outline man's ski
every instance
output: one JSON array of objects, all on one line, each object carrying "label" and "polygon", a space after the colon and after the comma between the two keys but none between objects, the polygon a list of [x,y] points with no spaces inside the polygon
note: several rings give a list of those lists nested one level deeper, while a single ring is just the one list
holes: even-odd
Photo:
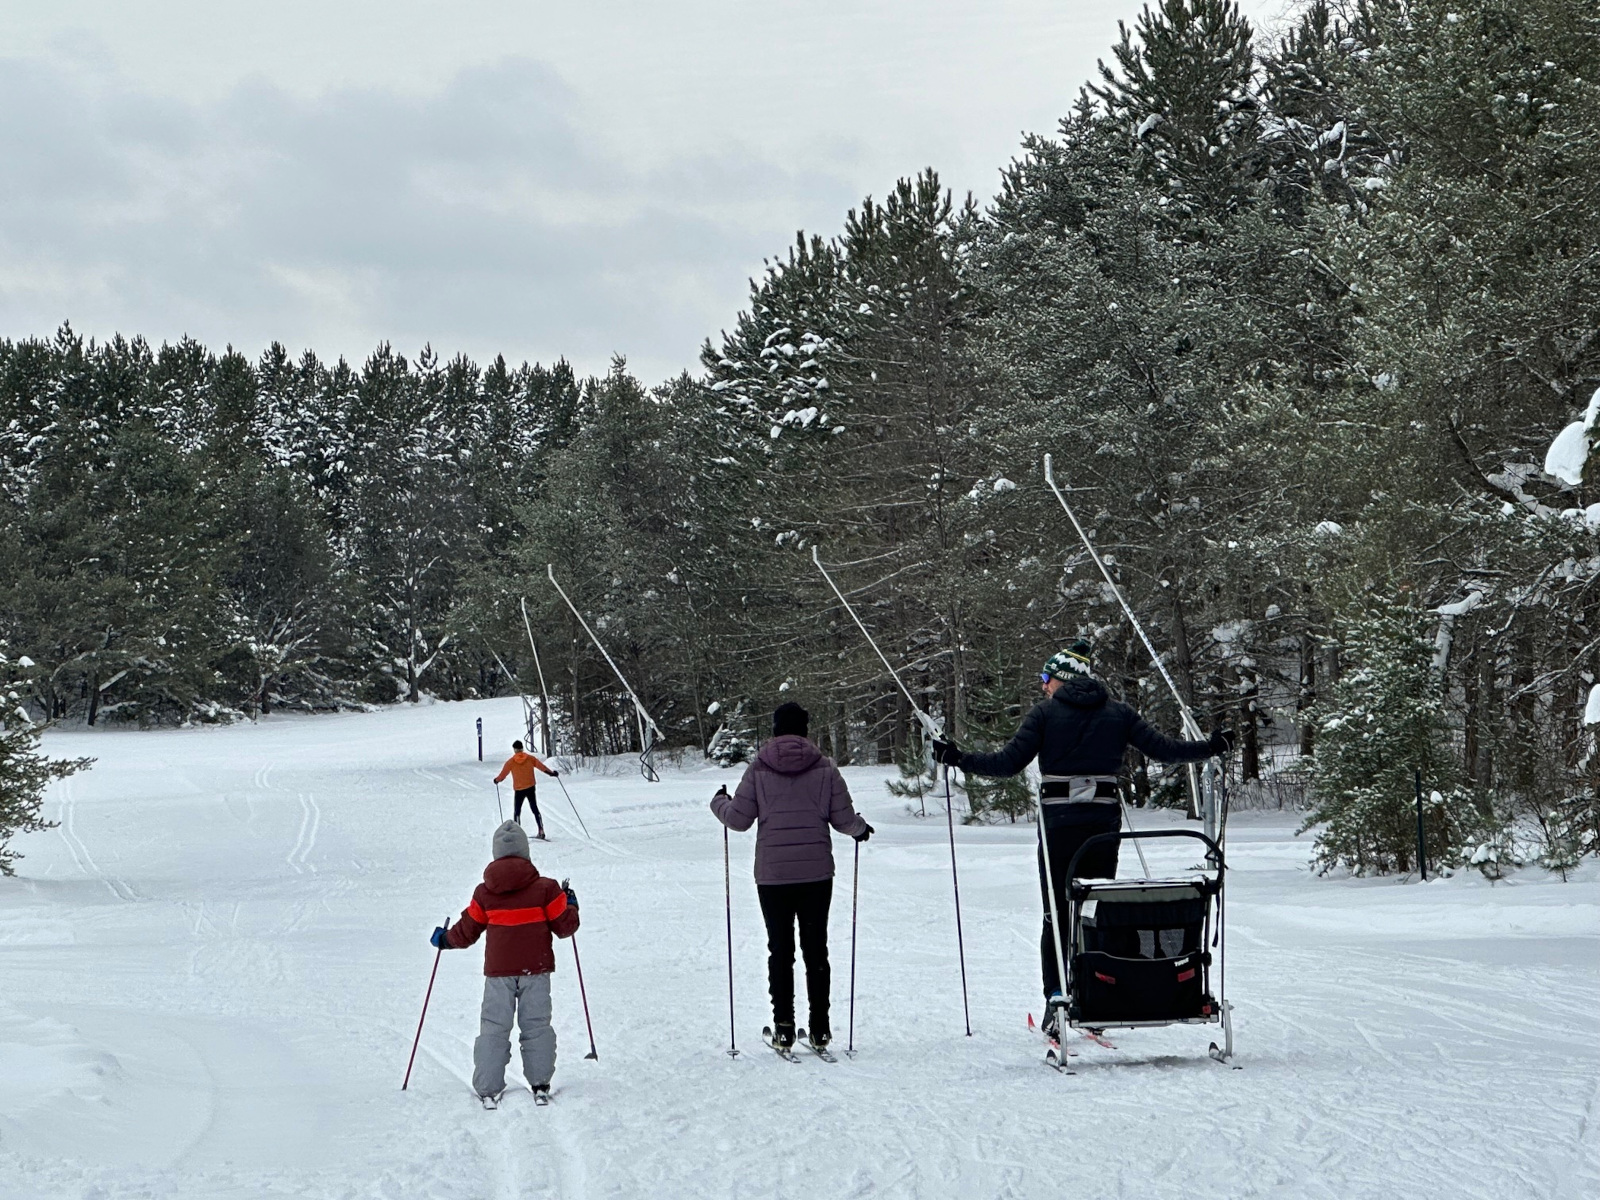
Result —
[{"label": "man's ski", "polygon": [[804,1028],[797,1029],[797,1039],[825,1062],[836,1063],[838,1059],[825,1044],[817,1044],[808,1037]]},{"label": "man's ski", "polygon": [[1027,1025],[1030,1031],[1037,1032],[1044,1036],[1047,1043],[1045,1059],[1047,1065],[1060,1072],[1067,1074],[1075,1073],[1066,1065],[1066,1059],[1077,1055],[1071,1049],[1065,1049],[1060,1041],[1046,1032],[1036,1024],[1030,1011],[1027,1015]]},{"label": "man's ski", "polygon": [[1116,1045],[1105,1038],[1102,1031],[1085,1028],[1080,1028],[1083,1037],[1107,1049],[1116,1049]]},{"label": "man's ski", "polygon": [[780,1045],[774,1041],[773,1032],[770,1025],[762,1028],[761,1036],[764,1043],[781,1057],[790,1062],[798,1063],[800,1059],[792,1050]]}]

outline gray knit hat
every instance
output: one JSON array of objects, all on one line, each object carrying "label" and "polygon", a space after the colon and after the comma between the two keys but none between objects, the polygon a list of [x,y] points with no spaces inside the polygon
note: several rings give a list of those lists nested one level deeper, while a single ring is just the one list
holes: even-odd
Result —
[{"label": "gray knit hat", "polygon": [[520,825],[512,820],[507,820],[494,831],[492,842],[492,850],[494,859],[517,856],[531,861],[529,842],[526,834]]}]

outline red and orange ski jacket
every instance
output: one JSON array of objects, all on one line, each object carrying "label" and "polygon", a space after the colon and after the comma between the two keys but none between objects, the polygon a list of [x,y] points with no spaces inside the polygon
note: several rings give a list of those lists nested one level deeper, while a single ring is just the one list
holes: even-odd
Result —
[{"label": "red and orange ski jacket", "polygon": [[491,861],[458,923],[448,929],[447,942],[451,949],[471,947],[488,930],[483,974],[490,977],[545,974],[555,970],[552,936],[571,937],[579,927],[579,910],[567,902],[565,892],[555,880],[541,876],[531,862],[517,855]]}]

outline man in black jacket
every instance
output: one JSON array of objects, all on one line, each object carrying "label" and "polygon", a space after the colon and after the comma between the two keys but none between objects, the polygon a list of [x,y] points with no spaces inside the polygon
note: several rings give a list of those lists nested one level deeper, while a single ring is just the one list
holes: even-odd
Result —
[{"label": "man in black jacket", "polygon": [[[1004,777],[1018,774],[1037,756],[1041,773],[1041,812],[1057,911],[1065,911],[1068,867],[1073,857],[1091,836],[1119,831],[1121,820],[1118,780],[1127,746],[1132,745],[1153,760],[1169,763],[1193,762],[1229,752],[1232,735],[1219,728],[1206,742],[1168,738],[1144,721],[1130,705],[1111,698],[1104,685],[1092,676],[1091,646],[1081,640],[1048,660],[1041,677],[1046,698],[1027,714],[1010,743],[994,753],[964,753],[950,741],[935,741],[934,752],[938,762],[976,775]],[[1053,1021],[1060,987],[1043,848],[1038,855],[1044,918],[1040,945],[1047,1020]],[[1098,845],[1079,862],[1080,877],[1113,878],[1117,872],[1118,842]]]}]

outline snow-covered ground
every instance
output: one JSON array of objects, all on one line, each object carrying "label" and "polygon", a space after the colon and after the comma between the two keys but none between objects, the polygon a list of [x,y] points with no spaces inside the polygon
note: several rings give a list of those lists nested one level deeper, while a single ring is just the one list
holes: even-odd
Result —
[{"label": "snow-covered ground", "polygon": [[[1424,885],[1320,879],[1307,872],[1308,843],[1285,816],[1240,815],[1231,826],[1228,993],[1236,1004],[1240,1071],[1206,1058],[1211,1028],[1122,1032],[1113,1051],[1085,1044],[1074,1077],[1048,1071],[1024,1017],[1036,1002],[1038,903],[1029,826],[957,829],[974,1036],[964,1037],[944,819],[913,817],[884,791],[878,767],[847,771],[859,805],[880,832],[861,854],[857,1059],[789,1065],[764,1050],[764,943],[750,875],[752,837],[732,839],[739,1059],[728,1058],[721,833],[705,801],[734,771],[676,770],[653,786],[630,774],[572,773],[569,785],[595,839],[585,842],[557,789],[540,788],[552,842],[534,847],[542,871],[571,878],[582,899],[581,950],[601,1059],[589,1063],[570,946],[558,946],[556,1103],[537,1111],[524,1091],[486,1114],[467,1086],[480,985],[481,949],[444,955],[410,1092],[398,1090],[433,956],[427,933],[463,907],[485,863],[496,812],[491,763],[474,761],[473,719],[483,716],[492,761],[517,732],[514,699],[170,732],[52,732],[49,752],[98,756],[96,769],[58,785],[47,807],[60,829],[19,839],[20,877],[0,887],[0,1196],[23,1198],[881,1196],[1022,1197],[1592,1197],[1600,1195],[1600,876],[1592,865],[1568,884],[1527,875],[1493,887],[1474,875]],[[833,920],[835,1032],[847,1034],[850,843],[841,838]]]}]

